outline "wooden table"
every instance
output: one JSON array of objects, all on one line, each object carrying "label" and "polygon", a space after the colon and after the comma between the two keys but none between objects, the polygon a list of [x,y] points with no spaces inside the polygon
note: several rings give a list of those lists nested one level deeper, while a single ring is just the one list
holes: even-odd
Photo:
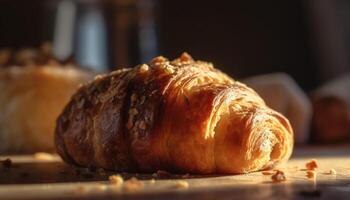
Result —
[{"label": "wooden table", "polygon": [[[56,156],[51,160],[45,160],[35,159],[33,155],[0,156],[0,159],[10,158],[14,164],[9,168],[2,166],[0,170],[0,199],[103,199],[107,198],[120,199],[189,199],[193,200],[202,199],[210,200],[215,199],[329,199],[350,199],[350,147],[308,148],[295,149],[292,159],[285,165],[279,168],[286,173],[287,181],[279,183],[271,182],[271,175],[264,175],[260,172],[241,175],[194,176],[174,175],[156,178],[150,174],[121,174],[125,180],[136,176],[145,185],[137,191],[126,191],[109,183],[108,177],[115,172],[94,171],[76,168],[65,164]],[[313,158],[317,159],[319,166],[316,181],[306,178],[305,163]],[[177,185],[180,179],[189,183],[189,188],[179,188]],[[338,174],[334,175],[329,173],[330,169],[335,169]]]}]

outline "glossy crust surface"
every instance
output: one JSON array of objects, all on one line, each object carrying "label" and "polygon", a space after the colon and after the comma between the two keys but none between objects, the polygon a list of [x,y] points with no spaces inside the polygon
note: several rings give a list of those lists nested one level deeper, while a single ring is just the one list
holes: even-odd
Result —
[{"label": "glossy crust surface", "polygon": [[57,118],[62,111],[64,107],[69,101],[71,96],[78,88],[79,84],[87,81],[94,76],[92,74],[72,67],[50,66],[38,66],[11,66],[0,69],[0,153],[30,153],[40,151],[54,151],[55,149],[53,140],[55,127],[55,122]]},{"label": "glossy crust surface", "polygon": [[100,76],[79,89],[58,119],[55,136],[56,147],[59,154],[67,162],[86,167],[92,166],[119,171],[138,172],[153,172],[161,169],[173,172],[182,172],[200,174],[225,173],[246,173],[272,167],[278,163],[288,160],[293,148],[293,132],[287,119],[280,114],[267,107],[264,102],[254,91],[243,84],[236,81],[213,67],[211,63],[200,61],[195,61],[185,52],[180,58],[170,61],[163,57],[156,57],[150,63],[137,66],[133,68],[119,70],[105,76]]}]

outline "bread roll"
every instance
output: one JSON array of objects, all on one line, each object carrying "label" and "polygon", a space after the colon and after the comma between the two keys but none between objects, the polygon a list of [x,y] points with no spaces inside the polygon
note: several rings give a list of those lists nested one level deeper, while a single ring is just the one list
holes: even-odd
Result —
[{"label": "bread roll", "polygon": [[312,129],[312,143],[350,143],[350,74],[346,74],[325,84],[312,93],[313,112]]},{"label": "bread roll", "polygon": [[0,68],[0,153],[28,153],[38,151],[54,151],[54,145],[53,138],[56,119],[61,112],[73,93],[77,90],[79,84],[86,81],[91,78],[92,74],[69,66],[64,67],[60,66],[40,66],[32,65],[30,66],[12,66]]},{"label": "bread roll", "polygon": [[287,119],[280,114],[266,106],[264,102],[254,91],[243,84],[236,81],[213,67],[211,63],[200,61],[195,61],[186,53],[177,59],[169,62],[165,57],[156,57],[148,64],[143,64],[133,68],[119,70],[97,78],[79,89],[58,119],[55,134],[55,139],[57,151],[66,162],[86,167],[99,167],[112,170],[130,172],[153,172],[161,170],[199,174],[228,173],[245,173],[270,168],[288,159],[293,151],[293,132]]}]

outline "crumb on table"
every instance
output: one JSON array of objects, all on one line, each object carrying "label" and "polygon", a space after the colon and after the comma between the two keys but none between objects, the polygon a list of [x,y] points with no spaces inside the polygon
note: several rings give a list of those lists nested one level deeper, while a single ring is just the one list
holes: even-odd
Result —
[{"label": "crumb on table", "polygon": [[118,186],[123,184],[124,180],[123,179],[120,175],[111,175],[110,177],[109,175],[109,180],[111,184],[118,185]]},{"label": "crumb on table", "polygon": [[306,174],[307,178],[315,180],[317,175],[317,172],[313,170],[310,170],[306,171]]},{"label": "crumb on table", "polygon": [[310,160],[310,161],[306,163],[306,168],[309,170],[314,170],[318,168],[318,164],[316,160],[314,159]]},{"label": "crumb on table", "polygon": [[178,189],[185,189],[189,188],[189,186],[188,182],[183,180],[178,180],[180,181],[176,181],[176,183],[175,187]]},{"label": "crumb on table", "polygon": [[154,184],[156,182],[154,178],[153,177],[150,181],[151,184]]},{"label": "crumb on table", "polygon": [[137,191],[143,188],[144,184],[136,178],[134,177],[132,177],[132,178],[126,181],[125,182],[123,185],[123,190],[128,191]]},{"label": "crumb on table", "polygon": [[271,178],[273,182],[281,182],[286,181],[286,177],[283,171],[277,170],[276,170],[275,174],[272,175]]},{"label": "crumb on table", "polygon": [[338,174],[337,173],[335,169],[330,169],[329,174],[334,175]]}]

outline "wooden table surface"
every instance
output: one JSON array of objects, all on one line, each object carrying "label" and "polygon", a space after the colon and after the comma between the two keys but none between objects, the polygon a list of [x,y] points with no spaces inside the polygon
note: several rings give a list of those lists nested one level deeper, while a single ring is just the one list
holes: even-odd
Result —
[{"label": "wooden table surface", "polygon": [[[120,199],[189,199],[193,200],[202,199],[210,200],[215,199],[329,199],[350,199],[350,147],[321,147],[299,148],[295,150],[292,159],[285,165],[278,168],[286,173],[287,181],[279,183],[271,182],[271,175],[264,175],[260,172],[241,175],[192,176],[174,175],[157,178],[149,174],[121,174],[125,180],[135,176],[145,185],[137,191],[125,191],[109,183],[108,177],[117,173],[111,172],[95,172],[87,169],[77,168],[64,164],[58,157],[48,160],[37,159],[32,155],[0,156],[0,161],[9,157],[12,161],[12,166],[8,168],[1,165],[0,174],[0,199],[103,199],[107,198]],[[312,158],[316,159],[319,165],[316,181],[306,178],[305,163]],[[179,180],[184,180],[189,184],[189,188],[181,188],[177,187]],[[329,173],[330,169],[335,169],[338,174],[334,175]]]}]

